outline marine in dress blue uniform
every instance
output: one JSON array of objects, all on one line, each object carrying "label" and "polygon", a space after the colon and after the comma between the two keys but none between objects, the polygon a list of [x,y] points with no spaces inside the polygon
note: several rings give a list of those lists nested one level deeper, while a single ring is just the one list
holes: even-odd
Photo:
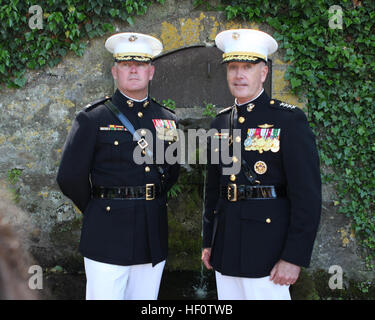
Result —
[{"label": "marine in dress blue uniform", "polygon": [[[78,113],[67,138],[58,172],[57,181],[62,191],[83,213],[83,222],[79,250],[85,258],[87,281],[86,299],[156,299],[168,248],[167,199],[167,192],[177,180],[179,172],[179,165],[166,163],[158,165],[149,160],[142,164],[136,164],[132,153],[139,146],[126,126],[109,110],[105,104],[111,102],[125,115],[142,138],[148,132],[152,132],[152,141],[148,140],[149,146],[140,151],[143,156],[147,157],[146,151],[159,140],[166,148],[177,141],[177,119],[173,111],[161,105],[147,95],[148,78],[145,88],[141,88],[145,95],[140,99],[135,99],[137,91],[131,87],[128,91],[122,90],[120,84],[112,97],[106,97],[91,103]],[[134,68],[127,74],[134,79],[139,78],[136,68],[148,68],[152,58],[161,52],[162,46],[160,41],[150,36],[136,33],[120,33],[109,38],[106,43],[106,48],[110,51],[121,68]],[[125,84],[129,86],[130,80],[125,79]],[[157,275],[152,274],[157,269]]]},{"label": "marine in dress blue uniform", "polygon": [[[219,299],[290,299],[289,288],[298,278],[300,267],[308,267],[319,222],[321,209],[321,184],[318,154],[314,136],[303,111],[295,106],[267,96],[262,87],[265,77],[261,72],[265,72],[267,56],[277,50],[277,43],[271,36],[261,31],[245,29],[224,31],[216,36],[216,44],[223,52],[223,62],[227,63],[228,81],[229,87],[236,97],[235,104],[219,113],[210,126],[216,130],[231,129],[229,135],[218,135],[220,139],[241,144],[241,153],[233,156],[233,162],[240,161],[241,169],[238,174],[223,175],[224,163],[209,164],[203,230],[203,246],[202,259],[206,266],[215,269]],[[260,72],[252,74],[250,78],[246,78],[246,68],[260,68]],[[257,88],[247,95],[241,93],[252,87]],[[236,128],[241,133],[236,136],[232,133]],[[214,152],[221,152],[220,148],[215,147]]]}]

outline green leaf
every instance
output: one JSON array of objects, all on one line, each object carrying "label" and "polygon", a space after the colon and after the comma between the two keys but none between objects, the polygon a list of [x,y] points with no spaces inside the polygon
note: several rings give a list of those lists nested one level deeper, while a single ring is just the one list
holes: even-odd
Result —
[{"label": "green leaf", "polygon": [[125,20],[132,26],[134,26],[134,22],[132,17],[129,17]]},{"label": "green leaf", "polygon": [[291,78],[290,81],[292,88],[293,89],[300,86],[302,82],[300,79],[295,78]]}]

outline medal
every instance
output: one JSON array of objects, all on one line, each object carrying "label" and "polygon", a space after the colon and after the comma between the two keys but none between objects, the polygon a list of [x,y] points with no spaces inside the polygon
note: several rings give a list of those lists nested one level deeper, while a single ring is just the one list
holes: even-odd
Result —
[{"label": "medal", "polygon": [[280,144],[279,140],[275,140],[277,139],[273,140],[273,144],[270,150],[275,153],[276,151],[277,153],[280,149]]},{"label": "medal", "polygon": [[160,140],[169,141],[177,141],[178,139],[177,128],[175,123],[174,120],[154,119],[153,118],[153,123],[156,130],[157,136]]},{"label": "medal", "polygon": [[260,154],[266,151],[278,152],[280,149],[280,129],[271,128],[274,126],[267,124],[259,125],[258,124],[258,128],[249,128],[247,132],[247,136],[244,142],[244,149],[247,151],[258,151]]},{"label": "medal", "polygon": [[267,169],[267,166],[265,162],[261,161],[257,161],[254,165],[254,171],[258,174],[262,175],[262,174],[266,173]]},{"label": "medal", "polygon": [[272,140],[272,144],[271,151],[274,152],[274,153],[279,151],[280,149],[280,140],[279,142],[280,129],[273,129]]}]

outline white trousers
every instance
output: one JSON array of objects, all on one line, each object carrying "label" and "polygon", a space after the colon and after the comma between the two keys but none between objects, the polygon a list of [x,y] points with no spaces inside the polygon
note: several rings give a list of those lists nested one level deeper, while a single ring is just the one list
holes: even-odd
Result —
[{"label": "white trousers", "polygon": [[291,300],[289,289],[289,285],[283,285],[275,284],[269,280],[269,276],[261,278],[252,278],[236,277],[223,275],[219,272],[215,270],[218,299],[221,300]]},{"label": "white trousers", "polygon": [[165,260],[152,267],[152,263],[128,266],[123,266],[104,263],[92,260],[84,257],[84,262],[87,281],[86,288],[86,300],[157,300],[162,274],[165,264]]}]

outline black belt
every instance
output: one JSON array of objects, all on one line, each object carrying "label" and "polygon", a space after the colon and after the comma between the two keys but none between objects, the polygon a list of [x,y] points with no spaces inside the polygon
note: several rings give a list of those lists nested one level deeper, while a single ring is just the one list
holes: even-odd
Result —
[{"label": "black belt", "polygon": [[139,199],[152,200],[161,195],[161,188],[159,185],[151,184],[147,184],[144,186],[129,186],[113,187],[93,186],[92,190],[92,194],[93,198],[106,199],[118,199],[127,200],[125,199],[135,200]]},{"label": "black belt", "polygon": [[220,185],[220,197],[228,200],[234,202],[239,200],[260,199],[272,199],[286,196],[286,187],[270,186],[259,186],[245,185],[229,184],[227,185]]}]

